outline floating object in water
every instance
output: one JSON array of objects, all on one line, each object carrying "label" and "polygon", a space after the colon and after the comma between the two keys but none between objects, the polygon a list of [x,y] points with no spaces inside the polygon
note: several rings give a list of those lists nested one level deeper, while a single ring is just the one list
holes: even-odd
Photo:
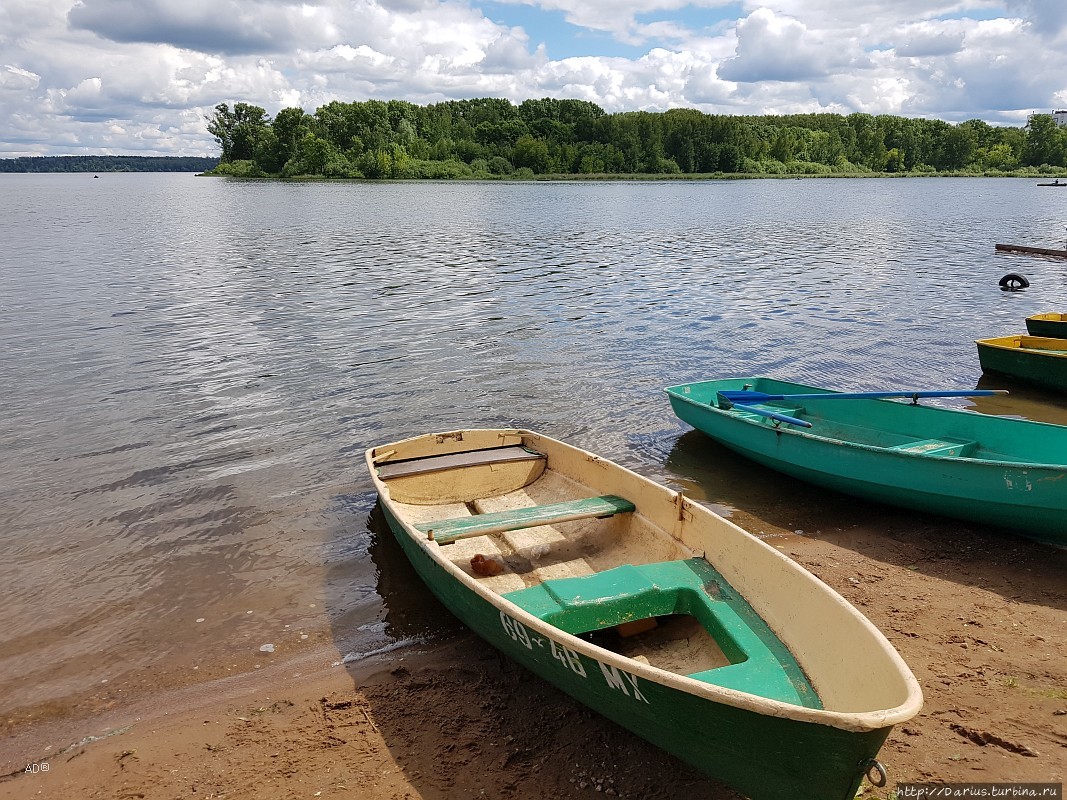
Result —
[{"label": "floating object in water", "polygon": [[999,284],[1002,289],[1010,291],[1017,291],[1021,289],[1029,287],[1030,283],[1026,277],[1017,273],[1008,273],[1000,279]]}]

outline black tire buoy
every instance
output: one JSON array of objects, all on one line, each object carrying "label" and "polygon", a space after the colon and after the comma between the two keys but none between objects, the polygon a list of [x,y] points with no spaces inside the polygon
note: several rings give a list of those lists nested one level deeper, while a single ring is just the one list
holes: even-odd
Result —
[{"label": "black tire buoy", "polygon": [[1030,283],[1026,277],[1017,273],[1010,273],[1005,275],[1000,279],[999,284],[1001,288],[1010,291],[1017,291],[1029,287]]}]

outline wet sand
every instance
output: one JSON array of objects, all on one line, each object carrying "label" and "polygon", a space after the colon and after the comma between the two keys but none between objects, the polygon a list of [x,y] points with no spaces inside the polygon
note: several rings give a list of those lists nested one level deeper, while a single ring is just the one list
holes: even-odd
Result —
[{"label": "wet sand", "polygon": [[[265,669],[172,692],[90,718],[61,720],[23,729],[0,742],[0,798],[354,797],[371,799],[485,797],[517,798],[617,796],[635,798],[736,798],[740,796],[584,708],[533,675],[507,661],[473,635],[456,629],[435,645],[402,649],[354,664],[339,666],[340,653],[328,646]],[[791,499],[788,509],[769,506],[759,519],[736,513],[735,520],[782,550],[839,591],[887,634],[921,681],[927,703],[918,718],[894,730],[880,755],[890,774],[886,788],[865,787],[864,797],[886,798],[899,781],[1063,782],[1067,769],[1067,553],[994,531],[874,508],[858,526],[846,522],[856,516],[846,501],[805,511]],[[27,764],[47,765],[47,771],[25,772]]]}]

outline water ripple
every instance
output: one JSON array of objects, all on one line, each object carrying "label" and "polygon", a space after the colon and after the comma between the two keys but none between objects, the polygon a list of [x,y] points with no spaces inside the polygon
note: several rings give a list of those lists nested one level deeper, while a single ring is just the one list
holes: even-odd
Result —
[{"label": "water ripple", "polygon": [[[324,625],[322,614],[351,623],[353,652],[381,646],[382,629],[362,626],[384,618],[364,523],[373,500],[360,451],[375,443],[432,429],[519,424],[570,439],[660,479],[673,480],[670,455],[681,430],[660,392],[664,385],[711,376],[762,373],[859,390],[901,385],[970,388],[980,377],[973,338],[1018,331],[1025,315],[1067,306],[1058,264],[993,256],[994,239],[1059,247],[1067,201],[1035,192],[1028,180],[797,181],[609,184],[263,184],[130,174],[87,183],[76,176],[0,176],[0,234],[5,242],[0,303],[0,541],[7,554],[0,580],[18,598],[0,611],[0,695],[31,704],[91,690],[100,681],[167,663],[173,671],[207,660],[238,659],[252,641]],[[998,291],[999,276],[1025,268],[1032,289],[1015,295]],[[52,598],[39,589],[58,583],[66,589]]]}]

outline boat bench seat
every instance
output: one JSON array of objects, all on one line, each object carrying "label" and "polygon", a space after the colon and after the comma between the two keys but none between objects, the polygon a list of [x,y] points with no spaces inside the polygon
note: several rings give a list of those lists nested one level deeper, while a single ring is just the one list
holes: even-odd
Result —
[{"label": "boat bench seat", "polygon": [[506,593],[503,597],[531,614],[568,633],[576,635],[656,616],[687,614],[697,619],[732,663],[688,675],[692,679],[772,699],[813,708],[821,708],[821,702],[792,655],[749,604],[710,564],[700,557],[683,560],[640,565],[625,565],[586,576],[552,579],[538,585]]},{"label": "boat bench seat", "polygon": [[[738,416],[754,421],[773,426],[778,425],[782,423],[751,411],[745,411],[743,404],[735,404],[731,410]],[[790,407],[767,404],[756,404],[760,409],[796,418],[801,418],[805,411],[805,407]]]},{"label": "boat bench seat", "polygon": [[620,513],[635,512],[635,504],[614,494],[563,502],[419,523],[415,527],[433,540],[442,545],[464,538],[583,519],[604,518]]},{"label": "boat bench seat", "polygon": [[431,456],[385,463],[377,467],[378,477],[383,480],[457,468],[522,461],[546,460],[545,454],[517,445],[511,446]]},{"label": "boat bench seat", "polygon": [[955,457],[968,457],[974,453],[978,446],[977,441],[969,441],[946,439],[926,439],[908,442],[887,448],[887,449],[930,456]]}]

